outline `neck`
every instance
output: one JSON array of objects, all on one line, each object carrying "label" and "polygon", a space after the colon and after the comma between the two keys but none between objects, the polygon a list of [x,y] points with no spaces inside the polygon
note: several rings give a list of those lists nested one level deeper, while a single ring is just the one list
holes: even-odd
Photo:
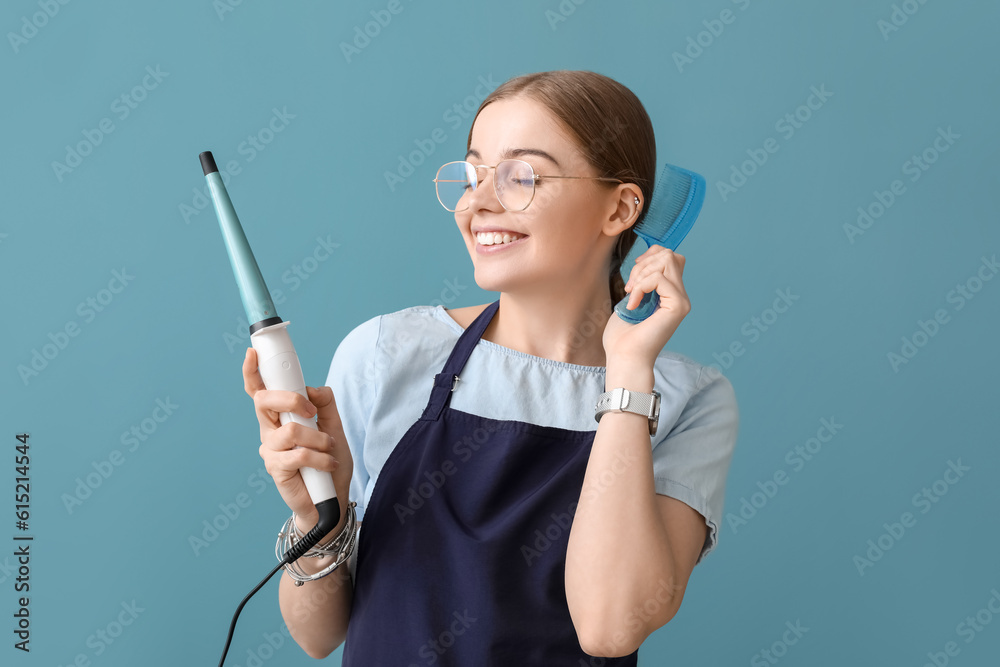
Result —
[{"label": "neck", "polygon": [[502,346],[532,355],[561,362],[586,366],[606,366],[606,357],[603,345],[603,332],[613,312],[609,288],[606,284],[585,289],[578,285],[573,288],[548,291],[532,290],[528,292],[501,292],[499,310],[483,334],[483,338]]}]

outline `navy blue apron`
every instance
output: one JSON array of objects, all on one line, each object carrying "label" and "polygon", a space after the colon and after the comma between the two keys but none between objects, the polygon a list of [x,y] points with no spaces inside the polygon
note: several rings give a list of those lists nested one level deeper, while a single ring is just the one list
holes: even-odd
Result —
[{"label": "navy blue apron", "polygon": [[[389,455],[373,489],[357,545],[356,582],[342,662],[345,667],[412,667],[426,665],[466,667],[637,666],[637,651],[620,658],[591,657],[581,649],[567,606],[564,578],[569,531],[580,494],[595,433],[486,418],[447,407],[457,378],[500,305],[498,300],[486,308],[462,334],[434,383],[426,408]],[[580,396],[581,409],[585,409],[590,397]]]}]

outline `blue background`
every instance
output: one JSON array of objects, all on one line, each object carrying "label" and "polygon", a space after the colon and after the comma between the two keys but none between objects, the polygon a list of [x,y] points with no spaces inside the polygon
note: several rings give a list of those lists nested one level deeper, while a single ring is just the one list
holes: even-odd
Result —
[{"label": "blue background", "polygon": [[[469,122],[446,112],[516,74],[551,69],[589,69],[611,76],[636,91],[654,121],[660,163],[679,164],[704,174],[710,187],[700,220],[679,249],[687,259],[684,282],[694,307],[667,347],[722,370],[737,389],[742,425],[729,477],[720,546],[693,574],[679,615],[643,643],[640,665],[764,665],[766,648],[788,665],[924,664],[955,641],[954,664],[985,666],[1000,653],[1000,619],[982,611],[979,631],[960,630],[1000,589],[996,508],[1000,500],[996,372],[1000,283],[984,265],[1000,248],[995,24],[1000,17],[996,3],[930,1],[807,3],[717,0],[701,3],[582,2],[428,3],[410,1],[355,54],[342,51],[387,3],[70,2],[11,0],[0,8],[0,86],[4,92],[0,262],[4,289],[0,498],[5,505],[0,554],[12,554],[15,534],[32,534],[30,655],[13,649],[14,557],[0,557],[1,663],[67,666],[81,653],[95,665],[216,664],[235,605],[273,565],[272,544],[287,510],[261,466],[258,425],[240,376],[247,329],[213,210],[196,208],[204,180],[196,156],[205,149],[240,168],[228,187],[265,276],[291,329],[309,385],[324,383],[332,353],[348,331],[372,316],[419,304],[473,305],[496,298],[476,287],[465,247],[430,185],[439,164],[463,157]],[[274,579],[243,612],[227,664],[315,664],[287,638],[273,655],[258,649],[281,625]],[[14,529],[14,435],[30,432],[31,516],[27,532]],[[120,436],[153,415],[158,399],[178,407],[130,452]],[[447,138],[400,184],[385,181],[438,128]],[[933,145],[939,129],[958,135],[915,182],[904,164]],[[53,167],[106,119],[114,126],[69,172]],[[898,179],[906,189],[867,229],[847,229]],[[116,449],[123,459],[80,503],[66,502]],[[142,611],[110,645],[94,638],[118,617],[124,603]],[[260,151],[244,142],[269,126],[277,109],[285,124]],[[191,546],[208,521],[229,525],[204,547]],[[779,146],[763,165],[744,164],[770,137]],[[941,308],[948,318],[932,336],[913,335]],[[242,492],[251,500],[231,522],[217,518]],[[812,442],[825,418],[843,425],[827,443]],[[770,312],[779,289],[798,297],[784,313]],[[790,137],[777,123],[796,109],[804,120]],[[719,192],[737,169],[752,172],[734,192]],[[51,358],[34,374],[21,375],[48,343]],[[817,109],[799,108],[822,86],[831,94]],[[914,518],[899,538],[886,531],[906,511]],[[117,294],[107,291],[115,270],[133,276]],[[809,629],[792,645],[784,644],[787,623]],[[127,116],[120,100],[147,78]],[[969,469],[943,483],[950,460]],[[308,261],[323,243],[334,248],[325,261]],[[808,461],[787,453],[821,444]],[[78,305],[111,296],[99,313]],[[312,268],[306,280],[293,281],[295,266]],[[904,337],[922,345],[903,358]],[[936,502],[914,501],[926,486]],[[971,300],[951,293],[967,283]]]}]

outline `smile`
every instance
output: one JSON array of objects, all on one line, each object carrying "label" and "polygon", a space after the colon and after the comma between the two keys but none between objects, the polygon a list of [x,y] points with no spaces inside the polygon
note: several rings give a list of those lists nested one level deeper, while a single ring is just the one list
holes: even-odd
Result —
[{"label": "smile", "polygon": [[510,232],[482,232],[474,235],[477,241],[475,248],[478,254],[493,254],[521,244],[528,238],[527,236]]},{"label": "smile", "polygon": [[523,235],[511,232],[480,232],[475,235],[477,240],[480,245],[488,246],[512,243],[525,237]]}]

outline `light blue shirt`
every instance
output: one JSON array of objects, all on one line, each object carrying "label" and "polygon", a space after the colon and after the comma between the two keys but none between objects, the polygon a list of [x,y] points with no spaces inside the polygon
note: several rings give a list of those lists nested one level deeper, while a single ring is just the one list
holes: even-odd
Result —
[{"label": "light blue shirt", "polygon": [[[441,306],[414,306],[370,319],[353,329],[336,348],[326,383],[332,388],[354,462],[350,499],[356,502],[357,519],[361,521],[380,471],[394,447],[423,412],[430,394],[434,375],[440,372],[463,330]],[[723,510],[725,483],[738,431],[738,409],[732,385],[723,375],[682,355],[664,350],[654,364],[654,386],[662,395],[657,432],[651,439],[655,491],[686,503],[704,517],[710,530],[697,562],[715,548]],[[481,339],[471,354],[450,400],[450,408],[492,419],[519,421],[580,431],[597,431],[593,405],[605,388],[605,367],[582,366],[533,356]]]}]

